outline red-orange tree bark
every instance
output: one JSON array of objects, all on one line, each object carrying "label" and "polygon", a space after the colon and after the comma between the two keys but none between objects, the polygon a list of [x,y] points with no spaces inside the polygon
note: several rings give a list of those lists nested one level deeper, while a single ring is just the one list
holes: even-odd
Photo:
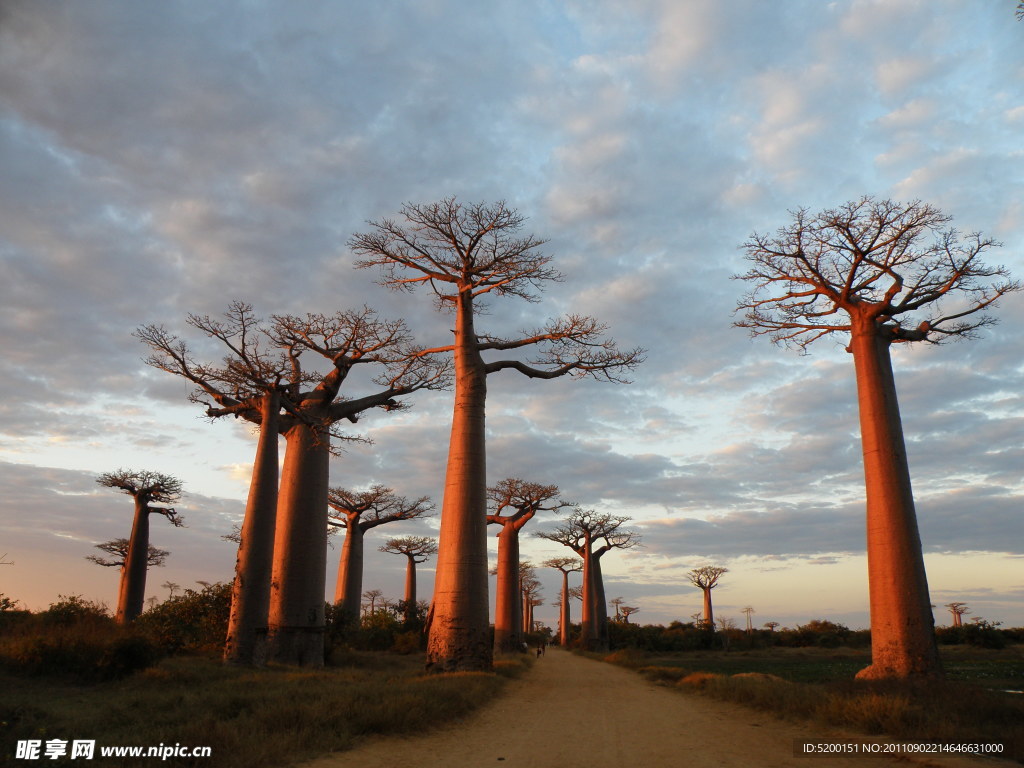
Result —
[{"label": "red-orange tree bark", "polygon": [[[561,278],[540,251],[543,241],[531,236],[517,236],[524,218],[503,203],[463,205],[451,198],[432,204],[403,206],[404,224],[389,220],[373,223],[371,232],[354,235],[349,244],[362,259],[356,266],[384,268],[383,283],[400,290],[426,285],[434,291],[440,306],[454,314],[454,343],[430,351],[454,353],[455,395],[442,509],[437,571],[426,663],[430,671],[486,670],[492,667],[487,588],[485,414],[488,374],[510,369],[532,378],[548,379],[570,374],[612,380],[641,361],[642,350],[620,352],[611,341],[600,338],[606,328],[590,317],[571,315],[512,339],[488,335],[475,328],[476,313],[487,294],[537,300],[536,292],[544,283]],[[533,360],[505,359],[485,361],[484,354],[533,348],[538,353]]]},{"label": "red-orange tree bark", "polygon": [[560,612],[559,635],[560,645],[565,648],[569,646],[571,629],[570,622],[571,618],[570,603],[570,590],[568,580],[568,573],[581,571],[583,567],[582,561],[574,557],[562,557],[558,558],[552,558],[543,562],[541,566],[555,568],[562,574],[562,585],[560,601]]},{"label": "red-orange tree bark", "polygon": [[738,276],[754,286],[738,305],[746,314],[738,325],[780,343],[804,348],[816,339],[838,333],[848,336],[856,374],[867,504],[867,544],[872,640],[872,664],[858,674],[862,678],[897,678],[941,675],[922,551],[890,355],[891,344],[968,337],[995,320],[983,312],[1007,293],[1021,289],[1004,268],[984,266],[980,256],[997,243],[976,233],[964,236],[947,226],[951,218],[921,201],[904,204],[866,197],[814,215],[803,209],[794,212],[793,222],[773,236],[754,234],[745,246],[751,270]]},{"label": "red-orange tree bark", "polygon": [[147,570],[149,562],[149,515],[154,514],[163,515],[175,528],[184,525],[183,518],[171,507],[152,506],[156,504],[173,504],[181,499],[181,481],[169,475],[150,471],[121,469],[117,471],[100,475],[96,480],[99,485],[115,489],[132,497],[134,502],[134,518],[122,568],[117,609],[115,619],[120,625],[128,624],[140,615],[144,606]]},{"label": "red-orange tree bark", "polygon": [[539,537],[568,547],[583,560],[583,584],[581,645],[586,650],[600,651],[607,650],[609,646],[607,605],[601,568],[601,558],[613,549],[627,549],[638,545],[640,541],[638,532],[622,528],[632,518],[596,512],[591,510],[576,509],[565,522],[553,530],[534,534]]},{"label": "red-orange tree bark", "polygon": [[522,627],[526,626],[521,616],[520,579],[520,531],[538,512],[557,510],[572,504],[558,499],[559,491],[557,486],[528,482],[518,478],[507,478],[487,489],[491,510],[487,517],[488,523],[501,526],[498,535],[498,557],[497,561],[493,650],[495,654],[517,652],[522,650]]},{"label": "red-orange tree bark", "polygon": [[713,630],[715,626],[711,592],[717,585],[720,577],[729,571],[726,567],[706,565],[692,570],[687,573],[687,577],[693,585],[701,589],[703,594],[703,611],[702,626],[709,629]]},{"label": "red-orange tree bark", "polygon": [[412,520],[428,516],[434,505],[427,496],[412,500],[396,495],[392,489],[381,485],[375,485],[363,491],[352,491],[339,487],[330,488],[328,496],[328,504],[332,511],[328,515],[327,524],[345,530],[345,537],[340,558],[334,598],[334,602],[340,605],[341,616],[347,621],[356,622],[359,617],[364,557],[364,536],[366,532],[381,525],[403,520]]}]

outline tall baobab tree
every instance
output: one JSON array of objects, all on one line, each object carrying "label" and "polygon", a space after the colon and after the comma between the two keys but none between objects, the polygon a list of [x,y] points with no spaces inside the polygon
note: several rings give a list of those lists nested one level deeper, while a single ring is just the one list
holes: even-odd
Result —
[{"label": "tall baobab tree", "polygon": [[711,591],[717,584],[720,577],[729,571],[724,567],[705,565],[689,571],[687,576],[692,584],[703,591],[703,616],[701,622],[703,626],[713,629],[715,625],[713,611]]},{"label": "tall baobab tree", "polygon": [[410,622],[416,616],[417,598],[416,565],[427,561],[429,557],[436,554],[438,549],[436,539],[431,537],[413,536],[391,538],[379,547],[379,551],[388,553],[404,555],[407,559],[407,565],[403,609],[406,623]]},{"label": "tall baobab tree", "polygon": [[951,612],[953,622],[952,627],[962,627],[962,616],[970,612],[967,607],[966,603],[960,602],[952,602],[944,606]]},{"label": "tall baobab tree", "polygon": [[837,333],[848,338],[856,375],[865,474],[872,648],[872,664],[857,675],[869,679],[941,675],[924,564],[890,354],[892,344],[967,338],[995,321],[983,311],[994,306],[999,298],[1022,287],[1002,268],[982,264],[981,255],[998,244],[978,233],[964,236],[948,226],[952,218],[919,201],[905,204],[866,197],[814,215],[803,209],[793,212],[793,222],[773,236],[754,234],[744,246],[752,268],[740,277],[753,285],[738,305],[746,314],[738,325],[778,342],[805,350],[814,340]]},{"label": "tall baobab tree", "polygon": [[568,547],[583,559],[582,642],[584,649],[600,651],[608,649],[607,606],[601,569],[601,558],[613,549],[627,549],[639,545],[639,534],[635,531],[621,528],[632,518],[596,512],[592,510],[576,509],[565,522],[552,531],[536,533],[536,536]]},{"label": "tall baobab tree", "polygon": [[328,513],[327,524],[344,530],[346,534],[340,557],[334,601],[341,606],[341,615],[348,621],[358,621],[364,562],[364,537],[366,532],[382,525],[398,521],[419,519],[428,516],[435,506],[427,496],[411,500],[394,493],[393,489],[377,484],[365,490],[355,491],[339,487],[329,488],[328,505],[332,511]]},{"label": "tall baobab tree", "polygon": [[167,474],[144,470],[121,469],[114,472],[104,473],[97,478],[97,483],[104,487],[112,488],[132,497],[134,501],[134,520],[121,573],[118,602],[115,620],[122,625],[130,623],[142,613],[145,597],[145,590],[149,553],[149,515],[154,514],[162,515],[176,528],[184,525],[183,519],[173,507],[157,506],[153,504],[174,504],[180,500],[182,489],[181,481]]},{"label": "tall baobab tree", "polygon": [[516,478],[507,478],[487,489],[491,511],[487,516],[488,524],[499,525],[495,604],[493,652],[497,654],[521,651],[523,619],[520,607],[523,603],[520,594],[520,531],[538,512],[556,510],[573,504],[558,499],[559,491],[557,485],[545,485]]},{"label": "tall baobab tree", "polygon": [[580,572],[583,568],[583,561],[575,557],[560,557],[549,559],[543,562],[542,566],[558,569],[562,576],[562,585],[560,601],[560,620],[559,624],[560,644],[564,647],[568,647],[570,639],[570,620],[571,616],[570,605],[570,590],[568,582],[568,574],[572,572]]},{"label": "tall baobab tree", "polygon": [[615,610],[615,620],[618,621],[621,619],[621,607],[625,601],[620,597],[616,597],[609,601],[609,605],[613,606]]},{"label": "tall baobab tree", "polygon": [[[84,558],[104,567],[124,567],[130,542],[127,538],[118,538],[94,546],[111,557],[106,558],[95,555],[89,555]],[[163,566],[170,552],[156,547],[150,544],[147,550],[147,567],[156,567]]]},{"label": "tall baobab tree", "polygon": [[[474,318],[486,296],[513,296],[536,302],[541,285],[562,278],[550,265],[551,258],[539,251],[545,242],[531,235],[519,236],[525,218],[502,202],[463,205],[451,198],[427,205],[406,204],[401,211],[404,225],[390,219],[373,223],[371,232],[354,235],[349,244],[362,259],[356,266],[383,268],[382,282],[392,288],[410,290],[426,284],[435,294],[439,306],[454,313],[454,343],[431,351],[452,351],[455,374],[455,395],[443,502],[432,620],[428,642],[427,665],[430,671],[483,670],[491,668],[487,587],[485,413],[488,375],[509,369],[531,378],[548,379],[569,375],[614,381],[642,361],[642,349],[620,352],[612,341],[601,338],[606,328],[593,318],[573,315],[551,321],[545,326],[508,339],[477,331]],[[525,360],[520,355],[486,362],[485,353],[536,350],[534,358]]]},{"label": "tall baobab tree", "polygon": [[521,603],[521,630],[524,634],[533,631],[534,620],[533,615],[533,608],[544,603],[539,597],[542,590],[542,584],[536,576],[535,568],[529,562],[521,562],[519,570],[519,582],[520,590],[519,595]]},{"label": "tall baobab tree", "polygon": [[[368,409],[398,410],[408,406],[398,399],[421,389],[444,388],[448,383],[448,365],[420,352],[403,322],[382,319],[370,308],[326,315],[313,313],[304,316],[278,315],[265,327],[253,315],[250,306],[236,302],[222,321],[191,315],[188,323],[226,344],[230,353],[221,366],[196,363],[184,342],[158,325],[145,326],[136,333],[154,352],[148,363],[185,378],[197,386],[192,399],[205,405],[210,418],[233,416],[261,425],[261,438],[239,552],[239,565],[248,576],[240,580],[236,574],[236,594],[252,596],[245,620],[231,621],[225,655],[228,661],[254,662],[258,635],[265,626],[269,639],[268,657],[282,663],[319,666],[323,663],[324,594],[326,562],[328,463],[333,441],[355,439],[335,428],[339,421],[355,422]],[[378,374],[371,379],[376,392],[353,398],[340,393],[353,370],[367,365]],[[277,478],[277,433],[285,436],[286,448],[279,493]],[[328,369],[323,372],[316,364],[326,360]]]}]

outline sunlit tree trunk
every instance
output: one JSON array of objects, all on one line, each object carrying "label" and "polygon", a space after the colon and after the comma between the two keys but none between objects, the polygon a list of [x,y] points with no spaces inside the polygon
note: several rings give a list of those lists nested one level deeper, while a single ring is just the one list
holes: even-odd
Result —
[{"label": "sunlit tree trunk", "polygon": [[857,674],[862,679],[941,675],[929,594],[890,356],[888,331],[870,317],[854,317],[850,348],[855,361],[867,498],[867,550],[869,574],[872,646],[872,664]]},{"label": "sunlit tree trunk", "polygon": [[593,624],[592,635],[594,642],[592,650],[603,651],[609,650],[610,642],[608,625],[607,604],[601,565],[601,555],[605,552],[599,551],[592,554],[591,563],[593,590],[593,609],[592,620]]},{"label": "sunlit tree trunk", "polygon": [[264,660],[269,603],[278,494],[278,414],[280,403],[278,394],[270,391],[262,398],[260,432],[237,556],[228,629],[223,658],[225,662],[243,664],[259,663]]},{"label": "sunlit tree trunk", "polygon": [[269,616],[269,659],[281,663],[313,667],[323,666],[324,661],[324,595],[326,576],[326,545],[329,443],[329,434],[325,431],[318,434],[312,427],[300,422],[286,432],[286,452],[280,488]]},{"label": "sunlit tree trunk", "polygon": [[522,599],[519,575],[519,545],[518,530],[514,524],[508,522],[503,524],[498,536],[498,554],[495,605],[494,630],[494,654],[508,653],[521,651],[522,639]]},{"label": "sunlit tree trunk", "polygon": [[457,298],[454,354],[455,396],[442,511],[432,619],[427,650],[427,669],[432,671],[489,670],[492,665],[487,593],[485,416],[486,374],[476,343],[473,322],[471,296],[467,288]]},{"label": "sunlit tree trunk", "polygon": [[703,596],[703,626],[714,629],[714,621],[712,601],[711,590],[710,586],[702,588]]},{"label": "sunlit tree trunk", "polygon": [[563,578],[561,597],[560,622],[560,643],[563,648],[567,648],[570,640],[570,600],[568,578],[568,572],[563,570],[562,574]]},{"label": "sunlit tree trunk", "polygon": [[145,597],[145,591],[148,565],[147,560],[149,544],[149,509],[145,500],[136,496],[134,502],[135,509],[133,525],[124,566],[122,567],[116,622],[123,625],[130,623],[142,613]]},{"label": "sunlit tree trunk", "polygon": [[364,561],[364,533],[355,516],[350,516],[345,531],[345,537],[340,558],[334,601],[341,604],[342,614],[350,621],[356,621],[359,616],[362,591],[362,581]]},{"label": "sunlit tree trunk", "polygon": [[406,622],[410,622],[415,617],[417,596],[416,569],[416,564],[415,555],[411,554],[407,554],[407,563],[404,598],[405,608],[404,614]]}]

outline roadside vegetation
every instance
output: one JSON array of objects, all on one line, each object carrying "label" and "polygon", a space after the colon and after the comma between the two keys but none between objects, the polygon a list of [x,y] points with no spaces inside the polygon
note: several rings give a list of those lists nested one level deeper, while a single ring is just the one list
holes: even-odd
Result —
[{"label": "roadside vegetation", "polygon": [[[498,662],[493,673],[425,674],[420,631],[405,627],[398,609],[381,609],[366,617],[365,626],[329,629],[330,652],[323,670],[298,670],[277,665],[261,669],[221,664],[220,655],[226,630],[230,585],[217,584],[174,597],[142,614],[132,627],[118,627],[103,606],[74,597],[62,597],[44,612],[0,611],[0,745],[0,765],[14,764],[14,746],[21,739],[96,739],[96,763],[123,766],[152,764],[153,759],[99,758],[98,746],[150,746],[175,744],[212,747],[212,758],[170,758],[160,764],[212,768],[292,765],[332,751],[349,749],[369,734],[413,734],[454,721],[493,698],[507,679],[526,669],[530,659]],[[373,645],[387,650],[362,650]]]},{"label": "roadside vegetation", "polygon": [[938,741],[952,743],[1004,743],[1006,751],[1000,756],[1024,763],[1024,631],[1017,629],[1002,630],[986,622],[940,629],[937,634],[945,681],[856,681],[853,676],[870,662],[870,633],[853,631],[833,622],[815,621],[794,629],[742,631],[731,629],[715,631],[679,622],[670,627],[612,624],[613,653],[598,658],[633,669],[654,682],[690,693],[742,704],[788,720],[807,721],[908,741]]}]

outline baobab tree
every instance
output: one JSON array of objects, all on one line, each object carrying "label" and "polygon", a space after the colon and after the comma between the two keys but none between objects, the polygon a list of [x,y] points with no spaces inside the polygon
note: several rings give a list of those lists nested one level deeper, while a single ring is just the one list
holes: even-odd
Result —
[{"label": "baobab tree", "polygon": [[181,481],[167,474],[144,470],[119,469],[99,476],[96,481],[101,486],[115,489],[134,498],[134,519],[121,572],[118,602],[115,619],[121,625],[129,624],[142,613],[145,597],[145,588],[149,556],[149,515],[156,514],[163,516],[176,528],[184,525],[183,519],[173,507],[157,506],[153,504],[174,504],[180,500],[182,489]]},{"label": "baobab tree", "polygon": [[629,623],[629,616],[639,611],[639,607],[625,605],[621,605],[620,610],[621,615],[623,623]]},{"label": "baobab tree", "polygon": [[362,595],[364,611],[369,614],[373,614],[377,610],[376,605],[379,600],[383,606],[383,592],[378,589],[366,590]]},{"label": "baobab tree", "polygon": [[623,603],[625,602],[623,598],[617,597],[609,601],[609,605],[613,606],[615,610],[615,620],[617,621],[621,619],[621,614],[620,609]]},{"label": "baobab tree", "polygon": [[[525,218],[502,202],[463,205],[451,198],[427,205],[405,204],[401,211],[404,224],[389,220],[372,223],[372,231],[353,236],[349,245],[361,258],[357,267],[381,267],[383,284],[406,291],[425,284],[433,291],[440,307],[454,313],[454,343],[431,351],[452,351],[455,375],[455,396],[442,508],[437,573],[427,655],[429,671],[484,670],[491,668],[487,587],[485,413],[488,375],[509,369],[531,378],[548,379],[569,375],[615,381],[642,361],[642,349],[620,352],[613,341],[601,338],[606,327],[593,318],[572,314],[509,339],[477,331],[475,318],[486,296],[513,296],[537,302],[536,290],[561,276],[550,266],[551,258],[539,251],[545,242],[531,235],[519,236]],[[532,360],[517,356],[486,362],[486,353],[535,350]]]},{"label": "baobab tree", "polygon": [[770,621],[762,625],[771,632],[775,632],[773,631],[781,624],[775,621]]},{"label": "baobab tree", "polygon": [[380,484],[376,484],[365,490],[354,491],[339,487],[330,487],[327,502],[331,510],[328,514],[327,524],[345,530],[345,538],[340,557],[334,600],[341,608],[341,615],[347,621],[358,621],[364,561],[364,537],[366,532],[382,525],[398,521],[419,519],[428,516],[435,506],[427,496],[411,500],[395,494],[393,490]]},{"label": "baobab tree", "polygon": [[691,583],[703,591],[703,611],[701,623],[705,627],[713,629],[715,624],[714,620],[711,591],[717,584],[720,577],[729,571],[726,567],[704,565],[688,572],[687,576]]},{"label": "baobab tree", "polygon": [[[129,540],[125,538],[118,538],[94,546],[111,557],[106,558],[95,555],[89,555],[84,558],[104,567],[123,567],[126,560],[129,544]],[[147,550],[147,568],[163,566],[170,552],[156,547],[150,544]]]},{"label": "baobab tree", "polygon": [[752,616],[755,612],[754,608],[748,605],[741,612],[746,615],[746,633],[751,634],[753,630],[752,620]]},{"label": "baobab tree", "polygon": [[608,651],[607,605],[601,569],[601,558],[613,549],[627,549],[639,545],[639,534],[635,531],[621,528],[632,518],[596,512],[592,510],[576,509],[565,522],[550,532],[538,532],[536,536],[568,547],[583,559],[582,635],[581,642],[585,650]]},{"label": "baobab tree", "polygon": [[533,631],[533,608],[544,603],[538,598],[543,588],[537,576],[534,566],[527,562],[521,562],[519,570],[519,595],[521,603],[521,630],[524,634]]},{"label": "baobab tree", "polygon": [[977,233],[964,236],[948,226],[951,218],[932,206],[917,201],[905,204],[866,197],[814,215],[803,209],[793,212],[793,223],[771,236],[754,233],[744,247],[752,269],[739,277],[753,284],[738,306],[746,315],[737,325],[781,343],[805,350],[813,341],[836,333],[848,338],[856,375],[866,488],[872,664],[857,675],[865,679],[941,676],[924,564],[890,354],[892,344],[969,338],[995,320],[983,311],[994,306],[1001,297],[1022,287],[1002,268],[982,264],[981,255],[998,244]]},{"label": "baobab tree", "polygon": [[560,635],[560,644],[564,647],[568,647],[570,636],[570,590],[568,582],[568,575],[572,572],[580,572],[583,568],[583,561],[575,557],[559,557],[546,560],[541,565],[545,567],[556,568],[562,575],[562,586],[559,603],[560,613],[559,631]]},{"label": "baobab tree", "polygon": [[952,602],[944,606],[951,612],[953,622],[952,627],[962,627],[962,616],[970,612],[967,607],[966,603],[960,602]]},{"label": "baobab tree", "polygon": [[[252,537],[243,523],[241,546],[260,540],[260,576],[249,579],[248,584],[262,592],[252,613],[267,629],[270,660],[312,667],[323,665],[324,592],[326,573],[326,544],[329,459],[333,441],[357,439],[335,428],[342,421],[356,422],[362,413],[371,409],[393,411],[408,407],[400,398],[420,390],[447,387],[449,364],[416,348],[403,321],[383,320],[370,308],[327,315],[312,313],[305,316],[275,315],[267,328],[261,327],[244,304],[247,312],[242,323],[238,309],[228,313],[228,329],[222,330],[215,321],[190,316],[189,322],[224,342],[232,353],[221,367],[195,364],[185,344],[159,326],[146,326],[137,333],[155,352],[151,364],[192,381],[198,387],[192,398],[206,405],[209,418],[233,416],[261,425],[273,418],[277,428],[262,427],[268,457],[259,456],[255,470],[268,494],[260,496],[260,509],[270,510],[270,488],[277,489],[276,433],[285,436],[286,450],[273,524],[265,516]],[[341,390],[352,372],[368,365],[374,372],[371,393],[358,397],[343,396]],[[246,343],[255,346],[258,337],[279,354],[279,358],[246,353]],[[243,641],[239,661],[252,660],[255,641]],[[245,628],[245,637],[255,637],[260,630],[256,625]],[[269,578],[264,578],[268,551],[272,560]],[[316,367],[315,362],[327,360],[326,372]],[[312,355],[314,366],[304,363]],[[266,584],[266,601],[261,599]]]},{"label": "baobab tree", "polygon": [[412,621],[416,614],[417,600],[416,565],[427,561],[429,557],[437,553],[437,540],[431,537],[413,536],[391,538],[379,547],[379,551],[388,553],[404,555],[407,559],[407,565],[403,609],[406,623]]},{"label": "baobab tree", "polygon": [[573,503],[558,499],[559,491],[557,485],[545,485],[516,478],[507,478],[486,490],[491,511],[487,516],[488,524],[499,525],[496,583],[493,650],[495,654],[518,652],[522,650],[522,599],[520,595],[520,531],[538,512],[558,510]]}]

